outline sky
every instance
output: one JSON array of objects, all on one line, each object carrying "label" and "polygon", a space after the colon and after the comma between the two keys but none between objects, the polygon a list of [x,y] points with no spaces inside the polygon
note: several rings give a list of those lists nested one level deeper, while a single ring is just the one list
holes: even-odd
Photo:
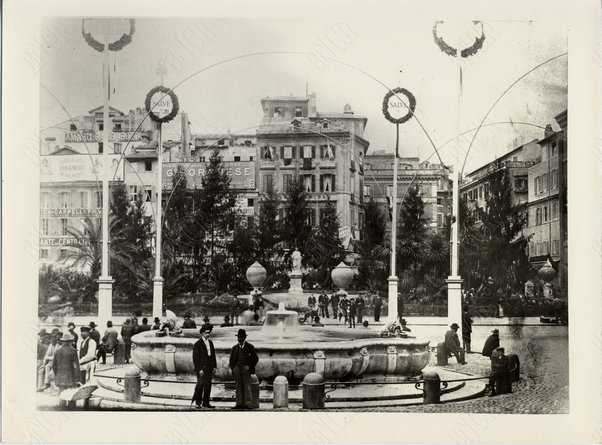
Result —
[{"label": "sky", "polygon": [[[370,143],[369,153],[378,150],[394,151],[395,125],[387,121],[382,114],[382,101],[389,88],[401,86],[414,94],[417,103],[415,117],[400,126],[400,154],[438,162],[433,146],[442,147],[439,152],[444,163],[452,164],[458,151],[461,165],[466,156],[466,173],[506,153],[515,138],[519,145],[541,137],[547,123],[558,129],[553,117],[567,108],[567,27],[555,22],[525,22],[441,23],[437,34],[452,46],[469,47],[483,29],[485,42],[477,54],[462,60],[462,87],[460,95],[460,70],[458,60],[442,53],[433,38],[433,22],[400,20],[396,17],[382,17],[377,21],[367,19],[360,21],[325,19],[312,20],[136,19],[133,41],[121,51],[111,53],[112,85],[115,89],[110,105],[125,112],[132,108],[142,107],[147,91],[161,83],[160,66],[164,66],[163,83],[174,90],[179,99],[181,111],[188,113],[193,133],[254,132],[262,119],[260,100],[263,96],[305,95],[306,91],[317,93],[318,111],[342,111],[345,104],[350,104],[355,113],[369,118],[364,136]],[[40,73],[40,123],[42,128],[65,121],[68,117],[81,115],[102,104],[102,54],[89,47],[82,39],[82,18],[51,18],[43,23],[41,36]],[[85,29],[102,42],[106,27],[98,20],[85,20]],[[112,19],[111,39],[115,40],[130,28],[126,19]],[[466,153],[474,132],[495,103],[484,124],[492,124],[481,129],[467,157]],[[461,132],[472,130],[459,140],[459,150],[454,140],[459,128]],[[505,92],[517,80],[538,65],[536,69]]]}]

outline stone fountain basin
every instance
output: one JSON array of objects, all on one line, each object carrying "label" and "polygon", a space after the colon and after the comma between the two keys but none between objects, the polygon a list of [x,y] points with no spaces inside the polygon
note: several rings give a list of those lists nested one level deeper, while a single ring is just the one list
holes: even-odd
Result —
[{"label": "stone fountain basin", "polygon": [[[274,328],[246,326],[247,340],[255,346],[259,359],[256,374],[260,380],[271,380],[279,375],[285,375],[291,380],[301,379],[308,373],[317,372],[323,375],[326,381],[345,380],[359,377],[380,376],[416,376],[427,365],[430,356],[429,341],[411,338],[381,338],[373,331],[357,329],[348,331],[314,327],[300,327],[291,332],[281,332]],[[170,374],[180,377],[187,374],[194,378],[194,367],[192,357],[193,344],[199,339],[198,329],[183,330],[182,337],[173,336],[157,337],[154,331],[139,333],[132,338],[132,361],[150,376]],[[214,329],[211,338],[216,349],[217,367],[216,379],[228,381],[233,379],[228,363],[231,349],[236,342],[238,327]]]}]

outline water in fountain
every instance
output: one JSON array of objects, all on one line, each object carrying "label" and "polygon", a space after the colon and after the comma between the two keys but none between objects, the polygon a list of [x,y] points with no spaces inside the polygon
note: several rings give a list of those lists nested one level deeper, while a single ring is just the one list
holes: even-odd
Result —
[{"label": "water in fountain", "polygon": [[288,329],[294,330],[299,326],[298,315],[295,311],[287,310],[285,309],[284,302],[280,302],[277,310],[271,310],[266,312],[266,314],[263,329],[268,331],[272,331],[276,330],[279,334],[279,336],[283,336]]}]

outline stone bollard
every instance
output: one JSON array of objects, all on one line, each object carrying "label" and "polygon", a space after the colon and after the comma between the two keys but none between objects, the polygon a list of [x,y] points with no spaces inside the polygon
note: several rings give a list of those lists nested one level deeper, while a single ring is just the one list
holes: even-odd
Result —
[{"label": "stone bollard", "polygon": [[436,404],[440,403],[440,397],[441,393],[440,380],[438,373],[434,372],[427,371],[422,373],[423,379],[423,404]]},{"label": "stone bollard", "polygon": [[510,374],[510,378],[511,382],[519,381],[520,377],[520,362],[519,357],[515,354],[508,354],[507,357],[509,362]]},{"label": "stone bollard", "polygon": [[139,403],[141,398],[141,380],[140,373],[138,369],[130,369],[125,373],[124,380],[124,401],[127,402]]},{"label": "stone bollard", "polygon": [[448,365],[448,354],[447,349],[444,342],[441,342],[437,344],[437,354],[436,352],[437,360],[437,365],[439,366],[443,366]]},{"label": "stone bollard", "polygon": [[325,395],[325,385],[322,376],[317,373],[308,373],[303,380],[302,390],[303,408],[306,409],[324,409]]},{"label": "stone bollard", "polygon": [[288,381],[285,376],[277,376],[274,381],[273,388],[273,408],[288,408]]},{"label": "stone bollard", "polygon": [[113,362],[115,365],[120,364],[125,364],[125,344],[122,338],[119,338],[118,341],[117,345],[113,353]]},{"label": "stone bollard", "polygon": [[260,395],[259,386],[259,382],[258,378],[255,374],[251,374],[251,408],[254,409],[258,409],[259,407],[259,393]]}]

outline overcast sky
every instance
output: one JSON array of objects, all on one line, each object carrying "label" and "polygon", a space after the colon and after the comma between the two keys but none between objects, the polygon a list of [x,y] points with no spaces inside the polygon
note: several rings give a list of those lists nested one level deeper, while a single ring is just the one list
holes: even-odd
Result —
[{"label": "overcast sky", "polygon": [[[419,156],[423,161],[434,152],[425,131],[437,147],[456,135],[459,74],[458,62],[440,51],[433,40],[433,22],[405,22],[393,17],[385,17],[376,22],[371,20],[355,21],[320,20],[310,21],[206,20],[165,20],[137,19],[132,43],[111,56],[113,94],[111,105],[125,112],[143,104],[146,93],[162,81],[157,70],[162,59],[166,69],[164,83],[168,88],[185,81],[175,89],[182,110],[189,114],[193,133],[254,132],[262,117],[260,99],[264,96],[305,95],[306,87],[317,94],[318,111],[341,111],[348,102],[355,112],[368,118],[365,137],[370,143],[370,150],[392,150],[395,142],[395,126],[384,119],[381,108],[388,87],[402,86],[412,92],[417,102],[416,116],[424,128],[414,118],[401,126],[400,143],[402,156]],[[463,88],[460,123],[461,131],[476,128],[491,106],[508,87],[529,70],[551,58],[567,51],[567,30],[559,23],[525,22],[485,22],[485,42],[481,51],[463,62]],[[40,89],[41,127],[53,125],[68,119],[63,107],[74,117],[102,104],[102,54],[89,47],[81,36],[82,19],[48,19],[43,26],[40,80],[44,87]],[[558,128],[553,118],[567,107],[567,60],[565,56],[542,66],[511,88],[495,107],[486,122],[526,122],[541,126],[551,123]],[[521,144],[542,136],[543,130],[529,126],[504,124],[490,126],[481,131],[469,156],[465,173],[505,153],[515,137]],[[453,46],[469,47],[480,32],[480,26],[467,23],[455,29],[449,22],[439,26],[439,34]],[[112,41],[130,29],[127,20],[113,20]],[[86,30],[102,41],[102,25],[97,21],[86,21]],[[444,162],[451,163],[454,144],[448,144],[441,152]],[[461,151],[465,152],[470,139],[461,142]],[[51,91],[60,101],[60,106],[45,88]],[[280,54],[251,55],[273,51]]]}]

